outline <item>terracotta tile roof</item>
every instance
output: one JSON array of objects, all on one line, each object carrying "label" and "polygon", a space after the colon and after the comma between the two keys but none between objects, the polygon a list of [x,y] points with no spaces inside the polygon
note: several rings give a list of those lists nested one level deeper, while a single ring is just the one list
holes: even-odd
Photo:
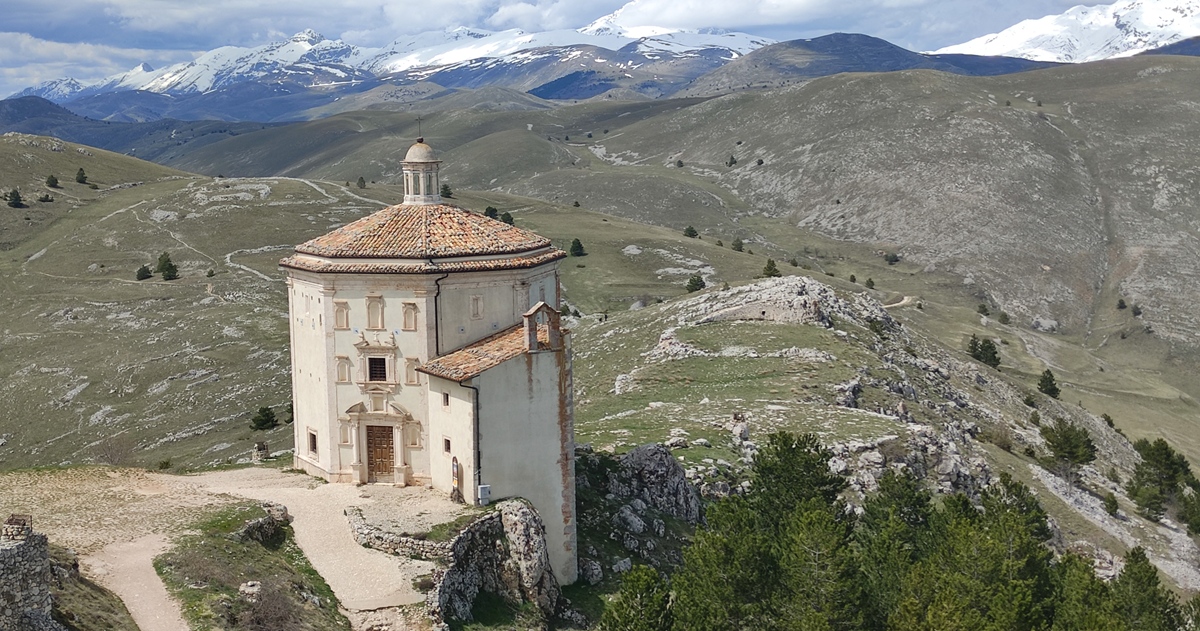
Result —
[{"label": "terracotta tile roof", "polygon": [[[525,336],[524,325],[520,324],[436,359],[418,368],[417,371],[458,382],[473,378],[502,363],[525,353]],[[545,324],[539,325],[538,334],[539,350],[549,350],[549,330]],[[564,337],[570,332],[566,329],[561,329]]]},{"label": "terracotta tile roof", "polygon": [[407,258],[412,259],[522,253],[547,247],[551,241],[535,233],[446,204],[400,204],[383,209],[298,246],[296,252],[332,258]]},{"label": "terracotta tile roof", "polygon": [[421,261],[399,262],[377,261],[368,262],[342,261],[335,259],[320,259],[299,255],[286,258],[280,261],[280,266],[309,271],[327,273],[415,274],[482,271],[531,268],[566,257],[566,253],[560,250],[551,248],[543,252],[524,256],[498,258],[483,260],[449,261]]}]

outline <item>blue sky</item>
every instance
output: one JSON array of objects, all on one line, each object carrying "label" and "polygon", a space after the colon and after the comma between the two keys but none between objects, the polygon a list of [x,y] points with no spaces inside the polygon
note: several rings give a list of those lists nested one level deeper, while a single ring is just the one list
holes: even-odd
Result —
[{"label": "blue sky", "polygon": [[530,31],[581,27],[620,8],[624,26],[719,27],[787,40],[836,32],[858,32],[880,37],[913,50],[931,50],[1004,29],[1022,20],[1062,12],[1077,3],[1064,0],[731,0],[447,0],[381,2],[377,0],[118,0],[4,0],[0,28],[0,97],[45,80],[71,76],[86,82],[126,70],[142,62],[158,67],[191,59],[205,51],[222,46],[254,46],[282,39],[307,28],[358,46],[380,46],[400,36],[461,25],[494,30],[519,28]]}]

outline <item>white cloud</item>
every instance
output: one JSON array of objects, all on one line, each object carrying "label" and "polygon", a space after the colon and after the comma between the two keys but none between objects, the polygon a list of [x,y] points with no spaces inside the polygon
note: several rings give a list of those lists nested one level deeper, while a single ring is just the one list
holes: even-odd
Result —
[{"label": "white cloud", "polygon": [[41,82],[69,76],[85,83],[128,70],[145,61],[156,67],[193,59],[204,51],[153,50],[126,48],[84,43],[70,44],[43,40],[24,33],[0,33],[0,98]]}]

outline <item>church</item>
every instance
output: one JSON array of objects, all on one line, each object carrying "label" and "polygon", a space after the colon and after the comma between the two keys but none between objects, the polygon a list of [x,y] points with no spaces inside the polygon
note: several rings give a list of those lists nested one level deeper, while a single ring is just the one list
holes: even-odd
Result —
[{"label": "church", "polygon": [[302,244],[280,263],[286,274],[289,306],[296,468],[331,482],[430,486],[456,499],[479,505],[510,496],[530,500],[545,522],[550,559],[560,583],[571,584],[577,575],[572,362],[569,330],[559,327],[559,264],[566,254],[537,234],[446,203],[440,196],[439,161],[431,147],[418,138],[402,161],[405,200]]}]

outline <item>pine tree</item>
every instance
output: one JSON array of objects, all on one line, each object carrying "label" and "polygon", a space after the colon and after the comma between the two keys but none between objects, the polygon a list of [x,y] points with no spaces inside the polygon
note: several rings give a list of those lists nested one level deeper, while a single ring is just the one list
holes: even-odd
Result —
[{"label": "pine tree", "polygon": [[364,177],[360,176],[357,181],[357,187],[361,189],[365,189],[366,187],[366,182]]},{"label": "pine tree", "polygon": [[848,280],[852,283],[857,283],[857,280],[855,275],[854,274],[850,274],[848,278]]},{"label": "pine tree", "polygon": [[511,225],[515,225],[513,216],[509,212],[505,212],[500,215],[500,220],[504,223]]},{"label": "pine tree", "polygon": [[179,278],[178,268],[173,262],[168,259],[162,270],[162,279],[168,281]]},{"label": "pine tree", "polygon": [[273,428],[277,425],[277,419],[270,407],[264,406],[259,408],[256,414],[251,420],[251,430],[265,430]]},{"label": "pine tree", "polygon": [[669,588],[652,567],[638,565],[623,575],[619,596],[604,609],[598,629],[602,631],[670,631],[673,624],[671,604],[672,600]]},{"label": "pine tree", "polygon": [[1182,617],[1175,595],[1161,584],[1155,567],[1149,561],[1143,548],[1139,546],[1129,551],[1125,558],[1125,566],[1120,575],[1111,585],[1112,599],[1117,617],[1125,622],[1129,629],[1138,629],[1172,631],[1182,626]]},{"label": "pine tree", "polygon": [[23,208],[23,200],[18,190],[14,187],[6,196],[8,206],[14,208]]},{"label": "pine tree", "polygon": [[1046,369],[1042,374],[1039,380],[1038,386],[1038,390],[1047,395],[1053,398],[1059,398],[1060,390],[1056,383],[1055,377],[1050,369]]},{"label": "pine tree", "polygon": [[152,273],[147,265],[142,265],[136,272],[136,279],[140,281],[148,279],[152,277]]},{"label": "pine tree", "polygon": [[731,243],[731,250],[738,252],[742,252],[744,248],[744,242],[739,238],[735,238]]},{"label": "pine tree", "polygon": [[75,177],[75,181],[78,183],[85,184],[87,183],[87,176],[83,168],[79,168]]},{"label": "pine tree", "polygon": [[156,267],[154,270],[155,273],[159,273],[163,272],[167,264],[171,262],[170,258],[169,253],[164,251],[158,258]]},{"label": "pine tree", "polygon": [[698,234],[697,230],[693,226],[689,225],[683,231],[683,236],[691,238],[697,238]]},{"label": "pine tree", "polygon": [[573,207],[578,208],[581,206],[579,202],[576,200],[574,201],[573,202]]},{"label": "pine tree", "polygon": [[1117,305],[1117,309],[1122,310],[1127,308],[1127,304],[1123,298],[1122,298],[1118,300]]},{"label": "pine tree", "polygon": [[453,196],[451,187],[447,184],[442,184],[440,191],[440,196],[444,198],[452,198]]},{"label": "pine tree", "polygon": [[575,238],[570,244],[569,251],[570,256],[575,257],[581,257],[586,255],[583,245],[579,239]]},{"label": "pine tree", "polygon": [[56,177],[52,174],[47,177],[45,183],[47,187],[52,188],[58,188],[58,181]]},{"label": "pine tree", "polygon": [[868,278],[865,282],[864,285],[867,289],[871,289],[873,290],[875,286],[875,284],[872,278]]},{"label": "pine tree", "polygon": [[492,206],[487,206],[484,212],[484,216],[493,219],[498,219],[499,215],[498,209]]},{"label": "pine tree", "polygon": [[1059,464],[1059,473],[1069,484],[1073,485],[1076,473],[1079,467],[1095,460],[1097,450],[1086,429],[1075,425],[1059,417],[1053,425],[1048,424],[1041,427],[1040,432],[1048,447]]},{"label": "pine tree", "polygon": [[967,347],[967,354],[973,358],[977,358],[979,351],[979,340],[975,334],[972,334],[971,338],[968,340]]},{"label": "pine tree", "polygon": [[703,289],[706,287],[706,283],[700,275],[691,275],[686,284],[685,288],[688,293],[692,293]]},{"label": "pine tree", "polygon": [[769,278],[782,276],[782,274],[776,265],[775,261],[772,259],[768,259],[766,264],[763,269],[761,276]]}]

